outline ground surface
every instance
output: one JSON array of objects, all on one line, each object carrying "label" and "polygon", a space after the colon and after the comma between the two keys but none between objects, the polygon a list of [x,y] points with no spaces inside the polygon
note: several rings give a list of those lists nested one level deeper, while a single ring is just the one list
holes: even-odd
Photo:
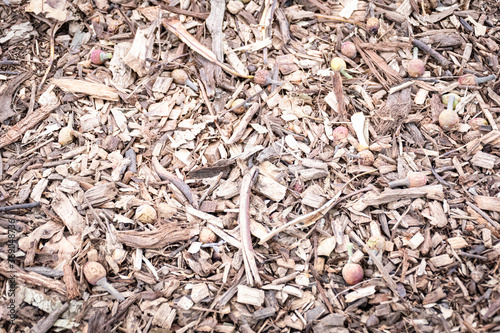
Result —
[{"label": "ground surface", "polygon": [[[1,332],[310,332],[500,332],[500,241],[500,83],[497,78],[479,84],[459,77],[470,74],[480,78],[499,73],[500,7],[497,1],[433,1],[287,1],[255,0],[244,4],[238,1],[120,1],[4,0],[0,7],[0,176]],[[361,265],[365,278],[351,287],[341,274],[353,246],[352,263]],[[421,78],[409,78],[407,71],[416,45],[425,70]],[[461,100],[445,120],[443,97],[453,91]],[[350,79],[329,68],[333,57],[344,59]],[[101,64],[90,61],[97,49],[113,55]],[[351,59],[340,47],[350,40],[357,51]],[[372,14],[380,21],[378,32],[365,25]],[[411,186],[392,183],[409,177]],[[109,292],[102,276],[117,290]]]}]

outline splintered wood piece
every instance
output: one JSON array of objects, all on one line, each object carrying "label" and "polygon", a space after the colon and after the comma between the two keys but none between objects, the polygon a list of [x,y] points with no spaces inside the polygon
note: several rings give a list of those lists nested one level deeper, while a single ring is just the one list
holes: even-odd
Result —
[{"label": "splintered wood piece", "polygon": [[238,285],[237,290],[237,302],[244,304],[248,304],[256,306],[261,306],[264,302],[265,298],[265,294],[263,290],[249,287],[244,285]]},{"label": "splintered wood piece", "polygon": [[123,59],[123,62],[137,73],[141,77],[145,76],[148,72],[146,65],[146,58],[150,58],[152,54],[153,50],[152,48],[155,35],[154,33],[158,26],[155,22],[152,22],[150,26],[146,28],[137,30],[132,44],[127,54]]},{"label": "splintered wood piece", "polygon": [[194,285],[191,292],[191,299],[192,299],[194,303],[198,303],[205,298],[210,296],[210,293],[208,288],[206,284],[204,283],[200,283],[195,285]]},{"label": "splintered wood piece", "polygon": [[86,202],[83,202],[82,205],[86,206],[88,203],[92,206],[98,206],[110,201],[114,199],[118,193],[118,191],[113,183],[106,183],[104,184],[96,185],[85,192],[84,197]]},{"label": "splintered wood piece", "polygon": [[345,104],[345,97],[343,91],[342,78],[340,73],[339,72],[335,72],[332,76],[333,87],[333,91],[336,101],[338,110],[338,114],[340,115],[342,121],[347,121],[348,119]]},{"label": "splintered wood piece", "polygon": [[356,36],[353,40],[359,53],[368,66],[372,72],[377,78],[382,85],[388,89],[391,86],[402,82],[402,79],[398,72],[397,72],[385,62],[385,60],[378,55],[375,51],[371,50],[364,50],[360,45],[362,44],[361,40]]},{"label": "splintered wood piece", "polygon": [[[162,21],[162,25],[168,30],[175,35],[180,39],[194,51],[209,61],[214,63],[230,74],[244,78],[252,78],[249,76],[243,75],[235,71],[227,65],[219,61],[214,53],[198,41],[195,37],[191,35],[179,20],[173,18],[169,19],[164,18]],[[155,20],[158,14],[152,12],[145,16],[151,21]]]},{"label": "splintered wood piece", "polygon": [[494,155],[482,152],[483,151],[478,151],[473,157],[471,160],[472,165],[479,167],[481,167],[487,169],[493,169],[496,165],[500,164],[500,158]]},{"label": "splintered wood piece", "polygon": [[429,259],[429,260],[432,264],[438,268],[444,266],[448,265],[453,263],[453,259],[447,254],[444,254],[437,256]]},{"label": "splintered wood piece", "polygon": [[76,279],[70,264],[69,262],[66,262],[63,267],[63,274],[64,272],[63,280],[66,286],[67,290],[67,296],[69,300],[71,300],[77,298],[81,296]]},{"label": "splintered wood piece", "polygon": [[447,296],[447,295],[443,290],[441,287],[439,287],[426,295],[422,303],[424,305],[435,303],[443,298]]},{"label": "splintered wood piece", "polygon": [[126,245],[135,248],[152,249],[157,248],[161,248],[173,243],[187,241],[191,238],[199,234],[199,225],[195,224],[187,224],[169,223],[169,224],[161,226],[154,230],[148,231],[137,231],[133,230],[127,231],[117,231],[116,233],[117,241]]},{"label": "splintered wood piece", "polygon": [[278,70],[284,75],[287,75],[292,73],[298,70],[299,68],[296,64],[297,60],[296,57],[292,54],[287,54],[276,57],[276,62],[278,66]]},{"label": "splintered wood piece", "polygon": [[408,244],[409,247],[413,250],[417,249],[424,241],[425,239],[423,235],[419,232],[418,232],[411,238]]},{"label": "splintered wood piece", "polygon": [[175,319],[177,314],[176,310],[171,308],[169,304],[165,302],[158,308],[154,314],[152,324],[160,327],[169,331]]},{"label": "splintered wood piece", "polygon": [[28,78],[32,75],[32,72],[27,72],[20,74],[12,80],[5,83],[0,87],[0,122],[2,122],[16,114],[11,108],[13,95],[19,85]]},{"label": "splintered wood piece", "polygon": [[362,298],[370,296],[375,294],[376,291],[375,286],[367,286],[369,287],[359,288],[352,292],[347,294],[345,297],[346,302],[350,303]]},{"label": "splintered wood piece", "polygon": [[500,212],[500,198],[498,197],[477,196],[475,197],[477,205],[480,209],[482,209],[492,211]]},{"label": "splintered wood piece", "polygon": [[[314,326],[314,332],[336,332],[340,333],[344,332],[343,328],[344,324],[348,317],[344,314],[336,313],[331,313],[326,316],[320,320],[318,324]],[[338,329],[332,330],[334,331],[330,330],[334,327]]]},{"label": "splintered wood piece", "polygon": [[464,41],[461,35],[454,30],[450,29],[443,29],[441,30],[430,30],[415,36],[417,38],[422,42],[427,44],[434,45],[439,45],[439,47],[459,47],[463,45]]},{"label": "splintered wood piece", "polygon": [[380,118],[379,123],[377,127],[377,134],[381,135],[385,135],[390,132],[396,131],[406,120],[407,116],[410,114],[412,101],[411,98],[411,88],[406,88],[398,92],[392,94],[388,96],[384,109],[380,114]]},{"label": "splintered wood piece", "polygon": [[51,105],[47,106],[44,106],[34,111],[18,122],[8,130],[5,134],[0,137],[0,149],[18,140],[30,129],[36,125],[40,124],[50,113],[58,107],[58,105]]},{"label": "splintered wood piece", "polygon": [[429,218],[431,224],[441,228],[447,225],[448,223],[448,219],[445,213],[443,208],[442,203],[441,203],[437,201],[432,201],[428,203],[430,212],[429,216],[426,218]]},{"label": "splintered wood piece", "polygon": [[258,310],[253,313],[253,316],[254,320],[259,320],[274,316],[276,312],[276,310],[274,307],[270,306],[270,307],[263,308]]},{"label": "splintered wood piece", "polygon": [[460,236],[456,236],[458,237],[452,237],[447,239],[447,241],[453,249],[460,249],[468,246],[469,245],[467,241],[462,237]]},{"label": "splintered wood piece", "polygon": [[[111,59],[109,64],[109,68],[113,74],[113,81],[118,87],[126,89],[134,83],[136,76],[131,68],[127,66],[123,60],[131,48],[132,44],[128,42],[122,42],[115,45],[112,59]],[[155,86],[158,90],[156,82],[152,90],[155,91]],[[168,79],[170,78],[162,78],[164,79]],[[160,77],[156,80],[160,79]],[[172,81],[171,77],[170,81]]]},{"label": "splintered wood piece", "polygon": [[173,81],[174,80],[170,77],[157,77],[151,91],[163,93],[167,93]]},{"label": "splintered wood piece", "polygon": [[65,194],[60,191],[56,191],[51,204],[52,208],[61,219],[68,228],[69,231],[73,234],[81,234],[86,226],[85,220],[83,218],[78,212],[69,199]]},{"label": "splintered wood piece", "polygon": [[52,79],[51,83],[57,86],[63,90],[73,93],[81,93],[97,98],[106,100],[117,101],[119,100],[119,96],[116,90],[110,87],[103,84],[95,83],[81,80],[71,79]]},{"label": "splintered wood piece", "polygon": [[290,295],[294,296],[298,298],[302,298],[304,292],[298,288],[291,286],[288,285],[284,287],[282,291]]},{"label": "splintered wood piece", "polygon": [[260,108],[260,104],[256,102],[254,102],[250,108],[245,112],[245,114],[238,124],[234,130],[232,135],[227,142],[227,144],[234,144],[240,140],[243,136],[246,131],[246,129],[251,120]]},{"label": "splintered wood piece", "polygon": [[66,286],[62,281],[56,280],[34,272],[27,272],[22,269],[16,265],[14,265],[3,259],[0,263],[0,274],[9,279],[14,273],[16,281],[23,283],[26,283],[35,285],[53,290],[62,295],[66,295]]},{"label": "splintered wood piece", "polygon": [[209,31],[212,37],[212,50],[215,55],[217,60],[223,62],[223,25],[225,10],[226,5],[225,0],[212,0],[211,3],[211,9],[210,14],[206,20],[205,24]]},{"label": "splintered wood piece", "polygon": [[405,189],[390,189],[378,194],[370,193],[364,196],[361,200],[367,205],[372,206],[384,204],[403,199],[412,199],[422,197],[427,197],[428,199],[432,199],[441,201],[444,200],[444,194],[442,185],[429,185],[425,186]]},{"label": "splintered wood piece", "polygon": [[279,183],[273,179],[264,175],[259,175],[256,182],[255,186],[255,190],[263,195],[268,198],[276,202],[279,202],[284,199],[285,195],[286,195],[287,187]]}]

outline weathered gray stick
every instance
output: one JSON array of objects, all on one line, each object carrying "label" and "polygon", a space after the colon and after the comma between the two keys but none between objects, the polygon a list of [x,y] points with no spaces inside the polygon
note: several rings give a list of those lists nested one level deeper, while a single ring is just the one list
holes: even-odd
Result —
[{"label": "weathered gray stick", "polygon": [[448,60],[438,52],[436,51],[426,44],[419,40],[416,39],[412,41],[412,44],[418,48],[422,51],[428,54],[432,57],[442,66],[446,67],[452,63]]},{"label": "weathered gray stick", "polygon": [[51,313],[45,318],[40,320],[32,329],[32,333],[43,333],[48,332],[53,325],[58,319],[69,307],[69,303],[67,302],[62,305]]}]

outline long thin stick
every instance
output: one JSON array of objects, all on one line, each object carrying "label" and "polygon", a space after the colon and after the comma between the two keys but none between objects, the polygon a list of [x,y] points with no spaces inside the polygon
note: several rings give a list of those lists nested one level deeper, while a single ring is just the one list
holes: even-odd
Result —
[{"label": "long thin stick", "polygon": [[473,204],[469,202],[466,202],[466,203],[469,207],[475,211],[490,223],[494,228],[499,229],[500,229],[500,224],[497,222],[493,220],[483,211],[480,208]]},{"label": "long thin stick", "polygon": [[421,41],[417,39],[413,40],[411,43],[422,51],[428,54],[436,60],[437,60],[440,65],[445,67],[451,64],[452,63],[448,60],[438,52],[433,49],[429,46]]},{"label": "long thin stick", "polygon": [[240,206],[238,222],[240,227],[240,234],[242,246],[243,257],[247,280],[250,285],[255,285],[261,286],[262,282],[259,275],[257,266],[255,261],[254,252],[251,239],[249,206],[251,186],[255,181],[258,175],[258,168],[253,168],[243,177],[240,194]]},{"label": "long thin stick", "polygon": [[335,206],[342,201],[360,193],[365,192],[370,190],[370,188],[364,188],[343,196],[345,197],[340,198],[342,191],[340,191],[331,199],[321,207],[314,211],[299,217],[272,231],[262,238],[259,242],[260,246],[261,245],[272,238],[279,233],[284,230],[299,223],[308,221],[306,226],[310,225],[322,217]]},{"label": "long thin stick", "polygon": [[13,210],[22,209],[27,209],[36,207],[40,205],[40,202],[32,202],[34,203],[18,204],[2,207],[0,207],[0,212],[4,212]]},{"label": "long thin stick", "polygon": [[49,38],[50,40],[50,54],[49,63],[45,73],[38,87],[38,90],[42,90],[41,89],[44,83],[45,82],[54,62],[55,52],[55,34],[57,31],[62,25],[60,22],[56,22],[52,27]]}]

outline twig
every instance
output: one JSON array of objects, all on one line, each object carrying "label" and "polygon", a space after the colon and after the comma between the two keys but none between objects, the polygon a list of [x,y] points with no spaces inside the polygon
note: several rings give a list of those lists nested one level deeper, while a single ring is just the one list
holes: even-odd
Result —
[{"label": "twig", "polygon": [[493,302],[486,312],[483,317],[483,320],[487,320],[493,315],[500,309],[500,297]]},{"label": "twig", "polygon": [[310,225],[322,217],[327,213],[335,206],[342,201],[347,199],[360,193],[365,192],[371,190],[371,188],[364,188],[343,196],[345,197],[339,198],[343,191],[339,191],[335,196],[322,206],[316,210],[307,214],[301,216],[289,222],[267,234],[266,236],[262,237],[259,243],[261,245],[275,236],[282,231],[292,226],[299,224],[299,223],[308,221],[306,227]]},{"label": "twig", "polygon": [[482,301],[490,298],[492,293],[492,289],[490,287],[486,292],[474,301],[470,306],[472,308],[474,308],[478,303],[482,302]]},{"label": "twig", "polygon": [[485,261],[489,259],[487,257],[475,254],[468,253],[468,252],[461,251],[460,250],[459,255],[470,258],[475,259],[481,260]]},{"label": "twig", "polygon": [[68,301],[58,308],[51,312],[46,318],[42,319],[32,328],[32,332],[35,333],[43,333],[48,332],[53,325],[64,312],[68,310],[69,306],[69,305]]},{"label": "twig", "polygon": [[27,272],[15,264],[14,267],[10,267],[13,265],[4,260],[0,262],[0,274],[8,278],[15,274],[17,280],[23,283],[27,283],[46,288],[53,290],[61,295],[66,295],[66,287],[64,283],[55,279],[46,277],[40,274],[32,272]]},{"label": "twig", "polygon": [[52,28],[49,36],[50,42],[50,54],[49,63],[47,67],[46,71],[38,87],[38,90],[41,90],[43,85],[45,82],[54,62],[55,52],[55,34],[57,31],[62,25],[62,23],[58,21],[52,25]]},{"label": "twig", "polygon": [[40,206],[40,202],[32,202],[34,203],[19,204],[9,205],[11,206],[0,207],[0,212],[4,212],[14,210],[23,209],[27,209],[36,207]]},{"label": "twig", "polygon": [[0,157],[0,182],[3,178],[3,174],[4,176],[3,170],[4,168],[3,164],[3,160],[1,156]]},{"label": "twig", "polygon": [[261,286],[262,282],[259,275],[257,266],[255,261],[254,252],[251,239],[250,224],[249,202],[250,200],[250,191],[253,184],[256,180],[258,175],[258,168],[254,168],[245,174],[242,181],[240,195],[240,205],[238,222],[240,229],[240,234],[242,246],[243,259],[246,273],[247,280],[250,285],[255,285]]},{"label": "twig", "polygon": [[27,114],[28,115],[32,113],[34,109],[36,101],[36,98],[37,86],[35,81],[33,81],[31,87],[31,93],[29,107]]},{"label": "twig", "polygon": [[205,104],[211,116],[214,117],[213,121],[220,135],[224,142],[228,142],[226,141],[228,140],[221,129],[217,119],[211,103],[206,92],[206,90],[205,86],[202,82],[201,80],[197,79],[198,86],[200,87],[200,91],[203,98],[205,102]]},{"label": "twig", "polygon": [[260,103],[255,102],[246,112],[242,119],[241,119],[239,123],[235,128],[232,135],[226,143],[229,145],[234,144],[243,136],[249,123],[260,108]]},{"label": "twig", "polygon": [[[373,262],[377,267],[381,274],[383,278],[387,283],[389,288],[393,291],[394,295],[399,297],[399,294],[397,290],[397,286],[393,279],[392,278],[386,271],[382,263],[372,250],[366,245],[364,245],[363,249],[368,253]],[[407,301],[403,299],[403,304],[407,309],[411,309],[410,308],[406,302]]]},{"label": "twig", "polygon": [[55,270],[48,267],[38,266],[34,266],[32,267],[25,267],[25,270],[29,272],[33,272],[44,276],[51,277],[60,277],[64,275],[64,271]]},{"label": "twig", "polygon": [[315,269],[313,265],[312,264],[309,268],[312,274],[316,281],[316,285],[317,287],[321,297],[326,305],[330,313],[332,314],[334,313],[332,304],[331,303],[329,299],[326,295],[325,291],[322,285],[321,284],[321,278]]},{"label": "twig", "polygon": [[429,46],[423,42],[417,39],[413,40],[411,43],[422,51],[428,54],[436,60],[440,65],[446,67],[448,66],[452,63],[448,60],[438,52],[433,49]]},{"label": "twig", "polygon": [[437,180],[442,184],[451,188],[453,188],[453,184],[450,183],[444,180],[436,171],[432,166],[431,169],[432,173]]},{"label": "twig", "polygon": [[[338,113],[343,121],[347,120],[348,119],[345,105],[345,97],[343,92],[342,79],[342,78],[339,72],[335,72],[334,74],[331,74],[333,89],[334,94],[337,101],[338,111]],[[334,120],[333,119],[335,115],[333,113],[330,120]]]},{"label": "twig", "polygon": [[199,201],[199,206],[215,188],[219,183],[224,173],[225,172],[220,172],[216,177],[214,181],[209,187],[206,191],[202,196]]},{"label": "twig", "polygon": [[468,206],[478,213],[480,215],[489,222],[492,226],[498,230],[499,228],[500,230],[500,224],[492,219],[483,211],[480,208],[469,202],[466,202]]},{"label": "twig", "polygon": [[184,182],[180,179],[169,172],[161,165],[156,157],[152,157],[152,163],[155,170],[161,179],[167,180],[180,190],[192,206],[198,207],[198,205],[195,201],[192,194],[190,187]]},{"label": "twig", "polygon": [[16,181],[17,181],[20,176],[27,168],[29,166],[35,162],[37,158],[33,157],[26,162],[18,169],[15,171],[10,180],[15,182]]},{"label": "twig", "polygon": [[203,20],[204,20],[208,19],[209,13],[201,13],[185,10],[172,6],[166,5],[162,2],[160,2],[160,7],[165,10],[169,11],[169,12],[181,15],[189,16]]},{"label": "twig", "polygon": [[19,61],[13,60],[1,60],[0,63],[0,65],[19,65]]}]

